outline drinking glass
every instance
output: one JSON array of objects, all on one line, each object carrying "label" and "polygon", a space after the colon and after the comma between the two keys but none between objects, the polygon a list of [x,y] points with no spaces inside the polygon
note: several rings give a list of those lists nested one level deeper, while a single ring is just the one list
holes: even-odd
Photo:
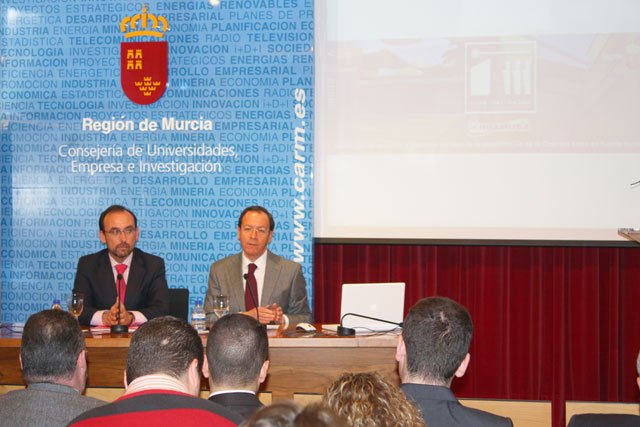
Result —
[{"label": "drinking glass", "polygon": [[72,293],[67,295],[67,310],[77,319],[83,311],[84,301],[84,293],[77,291],[72,291]]},{"label": "drinking glass", "polygon": [[222,295],[214,296],[214,312],[218,319],[225,315],[229,313],[229,296]]}]

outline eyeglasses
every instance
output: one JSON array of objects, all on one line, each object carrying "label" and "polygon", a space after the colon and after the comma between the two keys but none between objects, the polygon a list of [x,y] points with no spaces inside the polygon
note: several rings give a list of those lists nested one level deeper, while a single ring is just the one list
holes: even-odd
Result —
[{"label": "eyeglasses", "polygon": [[122,234],[123,234],[127,237],[129,237],[136,231],[136,227],[128,227],[122,230],[117,228],[110,229],[106,233],[113,237],[118,237]]},{"label": "eyeglasses", "polygon": [[268,228],[262,227],[255,228],[255,227],[246,226],[242,228],[242,231],[246,234],[252,234],[254,230],[258,235],[264,236],[264,235],[268,234],[269,230]]}]

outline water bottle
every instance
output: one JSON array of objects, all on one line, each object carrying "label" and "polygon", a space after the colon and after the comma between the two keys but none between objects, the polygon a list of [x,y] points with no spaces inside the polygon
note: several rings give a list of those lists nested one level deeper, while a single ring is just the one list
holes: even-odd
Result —
[{"label": "water bottle", "polygon": [[60,302],[60,299],[54,299],[52,304],[51,309],[56,310],[64,311],[63,310],[63,309]]},{"label": "water bottle", "polygon": [[196,298],[195,305],[192,311],[191,317],[192,321],[192,325],[198,333],[206,331],[206,316],[203,307],[201,298]]}]

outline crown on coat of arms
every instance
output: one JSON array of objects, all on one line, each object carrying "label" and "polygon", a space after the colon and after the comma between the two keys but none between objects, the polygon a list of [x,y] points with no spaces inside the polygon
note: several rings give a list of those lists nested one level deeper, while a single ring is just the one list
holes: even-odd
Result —
[{"label": "crown on coat of arms", "polygon": [[147,5],[144,3],[141,13],[123,18],[120,23],[120,32],[125,33],[124,37],[129,38],[139,36],[148,36],[160,38],[164,38],[164,34],[168,29],[169,25],[167,19],[160,15],[156,16],[155,14],[147,13]]}]

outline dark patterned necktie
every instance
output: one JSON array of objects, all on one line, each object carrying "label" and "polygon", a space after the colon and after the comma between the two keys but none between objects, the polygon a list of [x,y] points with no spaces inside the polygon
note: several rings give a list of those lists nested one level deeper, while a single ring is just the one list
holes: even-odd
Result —
[{"label": "dark patterned necktie", "polygon": [[248,311],[255,308],[254,298],[257,304],[258,293],[257,288],[257,283],[254,272],[257,268],[257,264],[252,263],[248,265],[248,272],[246,281],[245,292],[245,310]]}]

